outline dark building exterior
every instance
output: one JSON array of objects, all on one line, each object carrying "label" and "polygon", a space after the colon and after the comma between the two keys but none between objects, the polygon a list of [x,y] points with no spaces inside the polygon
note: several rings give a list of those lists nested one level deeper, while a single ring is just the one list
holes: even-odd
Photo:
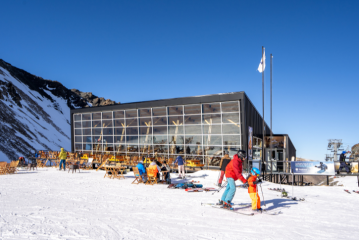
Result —
[{"label": "dark building exterior", "polygon": [[[98,107],[75,109],[71,110],[71,141],[72,151],[92,154],[102,153],[131,156],[136,155],[140,157],[148,154],[168,158],[174,158],[179,155],[186,159],[192,159],[201,160],[207,167],[217,167],[224,151],[228,151],[231,157],[240,149],[250,150],[253,159],[259,160],[262,155],[261,147],[262,141],[262,118],[244,92],[230,93],[140,102]],[[282,158],[291,160],[292,155],[295,159],[295,148],[287,135],[273,135],[278,137],[282,136],[286,143],[281,146]],[[265,134],[268,139],[271,132],[266,124]],[[275,160],[275,155],[266,158]],[[252,130],[249,134],[249,126]]]}]

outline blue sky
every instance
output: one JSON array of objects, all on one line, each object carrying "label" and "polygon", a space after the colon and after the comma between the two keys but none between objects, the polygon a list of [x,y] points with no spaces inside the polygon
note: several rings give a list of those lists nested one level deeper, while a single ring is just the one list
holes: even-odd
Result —
[{"label": "blue sky", "polygon": [[267,57],[265,100],[265,118],[269,125],[269,54],[273,53],[273,133],[288,133],[296,148],[298,157],[322,160],[326,152],[327,139],[334,138],[342,139],[346,146],[359,143],[358,80],[357,65],[359,53],[357,45],[359,37],[358,26],[359,1],[209,1],[144,0],[120,1],[41,1],[14,0],[1,2],[1,31],[0,58],[31,73],[47,79],[60,81],[66,87],[92,92],[96,95],[125,103],[139,101],[239,91],[245,91],[258,110],[262,109],[262,88],[261,74],[256,71],[261,57],[261,47],[265,45]]}]

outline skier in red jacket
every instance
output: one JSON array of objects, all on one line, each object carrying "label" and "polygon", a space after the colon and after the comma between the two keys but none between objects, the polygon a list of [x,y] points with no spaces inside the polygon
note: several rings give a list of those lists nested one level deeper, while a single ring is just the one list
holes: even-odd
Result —
[{"label": "skier in red jacket", "polygon": [[242,164],[243,162],[246,158],[246,152],[243,150],[239,150],[238,153],[233,156],[233,158],[226,168],[225,175],[227,179],[227,184],[226,189],[222,196],[221,201],[224,207],[225,208],[229,209],[233,209],[232,206],[231,202],[234,197],[236,190],[235,181],[239,179],[240,180],[244,183],[248,181],[243,177],[242,172]]}]

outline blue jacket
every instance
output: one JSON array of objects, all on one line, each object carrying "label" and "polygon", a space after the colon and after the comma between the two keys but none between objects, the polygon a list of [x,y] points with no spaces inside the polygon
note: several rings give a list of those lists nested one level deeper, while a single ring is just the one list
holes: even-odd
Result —
[{"label": "blue jacket", "polygon": [[177,166],[184,165],[184,161],[181,156],[178,156],[175,161],[174,164],[176,163],[179,165]]},{"label": "blue jacket", "polygon": [[147,172],[146,171],[146,170],[143,164],[142,163],[138,163],[136,167],[138,168],[140,175],[141,175]]}]

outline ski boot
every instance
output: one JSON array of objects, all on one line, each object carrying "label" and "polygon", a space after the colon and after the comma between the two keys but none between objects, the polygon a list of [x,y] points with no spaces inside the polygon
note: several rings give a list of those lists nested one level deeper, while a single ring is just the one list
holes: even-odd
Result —
[{"label": "ski boot", "polygon": [[224,206],[224,202],[222,200],[218,200],[218,201],[217,205],[225,207]]},{"label": "ski boot", "polygon": [[221,183],[218,183],[218,187],[221,187]]},{"label": "ski boot", "polygon": [[262,213],[263,209],[261,208],[257,209],[252,209],[253,212],[257,212]]},{"label": "ski boot", "polygon": [[229,203],[225,202],[224,201],[224,205],[223,208],[229,210],[234,210],[234,208],[232,206],[230,201],[227,202]]}]

